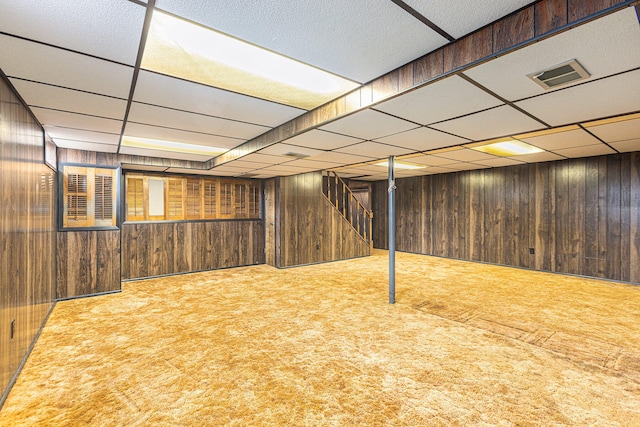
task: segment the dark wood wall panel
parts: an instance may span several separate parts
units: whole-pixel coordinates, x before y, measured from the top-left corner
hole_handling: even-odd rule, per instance
[[[398,250],[454,258],[481,261],[548,271],[589,276],[640,283],[640,152],[614,155],[411,178],[397,179],[396,212],[396,246]],[[387,182],[381,181],[373,185],[374,248],[387,248]]]
[[[61,299],[116,291],[120,290],[120,230],[102,230],[100,231],[67,231],[58,233],[57,243],[58,261],[57,298]]]
[[[10,84],[0,74],[0,280],[0,408],[9,390],[11,383],[55,300],[55,250],[56,228],[55,220],[56,204],[55,192],[56,186],[55,172],[44,165],[44,135],[42,130],[19,100]],[[11,337],[12,323],[14,332]]]
[[[316,172],[291,176],[276,178],[273,186],[266,186],[266,192],[273,191],[274,195],[266,194],[264,198],[275,200],[274,217],[278,220],[273,236],[266,241],[267,252],[273,250],[275,253],[273,266],[286,267],[365,256],[370,255],[370,247],[358,234],[344,217],[331,205],[322,192],[322,173]]]
[[[122,225],[122,280],[157,276],[265,263],[264,246],[264,222],[259,220],[222,221],[190,222],[126,223]]]

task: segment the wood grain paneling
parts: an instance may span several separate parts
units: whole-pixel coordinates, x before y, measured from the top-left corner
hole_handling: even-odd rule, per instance
[[[494,24],[493,35],[493,46],[494,52],[498,52],[506,50],[533,38],[535,34],[534,6],[531,6],[515,14],[509,16],[501,20]]]
[[[494,52],[493,47],[493,26],[488,26],[461,39],[458,39],[455,43],[445,46],[443,51],[444,59],[444,72],[446,73],[457,69],[481,59],[489,56]]]
[[[626,0],[587,0],[589,1],[581,0],[568,0],[569,19],[569,23],[585,18],[611,7],[624,2]]]
[[[58,260],[57,298],[62,299],[116,291],[120,290],[120,230],[101,230],[99,231],[72,231],[58,232],[57,244]]]
[[[219,221],[126,223],[122,225],[122,280],[201,271],[264,263],[264,222],[260,220],[221,220]]]
[[[370,247],[346,219],[334,208],[322,193],[323,178],[321,172],[302,174],[274,179],[275,205],[274,216],[277,220],[273,241],[267,240],[266,246],[274,248],[275,254],[274,258],[276,267],[287,267],[370,255]]]
[[[44,132],[32,117],[2,73],[0,72],[0,386],[0,408],[21,365],[27,356],[30,348],[54,303],[55,297],[56,181],[55,172],[44,164]]]
[[[640,231],[640,152],[614,155],[411,178],[397,179],[396,230],[397,250],[501,264],[549,271],[640,283]],[[386,181],[380,181],[373,184],[374,248],[388,248],[387,233]]]
[[[548,0],[535,3],[535,36],[539,36],[562,27],[567,24],[567,0]]]

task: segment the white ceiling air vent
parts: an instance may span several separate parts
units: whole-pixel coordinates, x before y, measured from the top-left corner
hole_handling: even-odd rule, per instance
[[[546,90],[547,90],[588,78],[591,75],[574,59],[534,73],[526,75],[531,79]]]
[[[303,159],[307,157],[310,157],[310,155],[301,153],[289,152],[284,155],[284,156],[299,159]]]

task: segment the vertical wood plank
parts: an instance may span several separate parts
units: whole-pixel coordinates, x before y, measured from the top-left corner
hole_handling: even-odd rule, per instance
[[[629,226],[630,232],[629,269],[630,273],[629,280],[636,283],[640,283],[640,152],[630,153],[630,221]]]
[[[535,4],[535,36],[539,36],[541,35],[557,29],[567,24],[568,17],[567,14],[567,0],[545,0]]]
[[[445,46],[443,50],[444,72],[448,72],[472,63],[477,60],[490,56],[493,52],[493,26],[488,26],[461,39],[458,39],[455,43]]]
[[[534,28],[534,7],[531,6],[517,13],[500,20],[493,25],[493,52],[496,53],[506,50],[516,45],[524,42],[533,38],[535,33]]]

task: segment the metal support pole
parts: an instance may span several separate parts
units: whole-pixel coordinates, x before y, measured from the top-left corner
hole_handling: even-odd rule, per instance
[[[394,305],[395,301],[395,232],[395,192],[396,188],[395,184],[394,161],[394,157],[390,155],[388,162],[388,178],[389,182],[388,191],[388,213],[389,221],[388,226],[389,230],[389,303]]]

